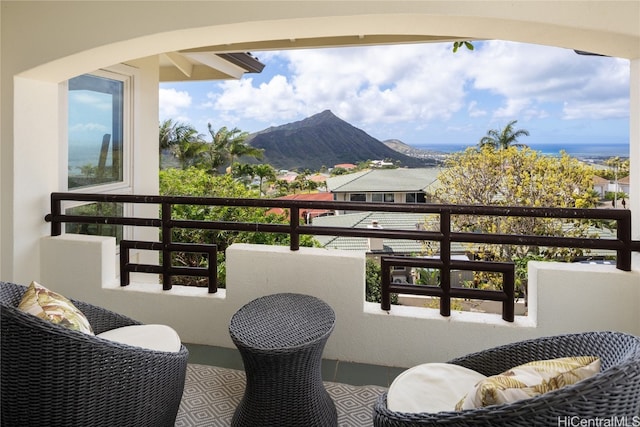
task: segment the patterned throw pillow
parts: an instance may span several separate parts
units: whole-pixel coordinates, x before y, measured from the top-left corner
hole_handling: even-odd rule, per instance
[[[33,281],[25,293],[18,307],[22,311],[36,316],[40,318],[70,329],[94,335],[93,331],[89,322],[82,312],[73,305],[73,303],[63,296],[46,288],[38,283]]]
[[[492,376],[477,383],[470,392],[457,403],[456,410],[472,409],[492,405],[508,403],[537,396],[542,394],[577,382],[597,374],[600,370],[600,358],[593,356],[580,356],[530,362],[511,369],[499,375]]]

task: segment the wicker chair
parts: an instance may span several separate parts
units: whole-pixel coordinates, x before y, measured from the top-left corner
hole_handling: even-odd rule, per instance
[[[595,376],[537,397],[506,404],[489,406],[484,408],[454,412],[426,413],[403,413],[390,411],[386,404],[386,394],[380,396],[374,407],[374,426],[423,426],[427,425],[450,426],[541,426],[574,425],[572,417],[593,420],[597,418],[624,420],[630,425],[640,412],[640,338],[618,332],[590,332],[529,340],[490,349],[455,359],[449,362],[475,370],[487,376],[498,374],[508,369],[530,361],[582,355],[596,355],[601,358],[602,370]]]
[[[0,281],[1,337],[1,361],[0,414],[2,426],[146,426],[153,427],[174,425],[184,386],[188,353],[184,346],[177,352],[161,352],[121,344],[65,328],[16,309],[27,287]],[[83,302],[71,300],[85,314],[96,334],[116,328],[140,323],[134,320]]]

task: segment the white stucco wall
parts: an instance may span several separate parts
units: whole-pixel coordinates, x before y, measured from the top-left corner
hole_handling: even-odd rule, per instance
[[[325,349],[324,358],[392,366],[407,367],[430,361],[442,361],[497,345],[535,337],[593,330],[618,330],[640,335],[640,312],[637,308],[640,286],[640,272],[621,272],[612,266],[547,263],[530,263],[529,316],[517,316],[514,323],[504,322],[499,315],[453,311],[449,318],[440,316],[438,310],[394,305],[389,313],[380,310],[380,305],[365,302],[365,253],[309,248],[291,251],[286,247],[238,244],[227,249],[227,289],[208,295],[206,289],[175,286],[171,291],[161,291],[161,284],[135,283],[127,287],[120,287],[113,266],[113,239],[84,236],[61,236],[42,239],[42,284],[69,296],[98,304],[148,323],[163,323],[173,326],[185,342],[234,348],[228,333],[228,323],[234,312],[244,304],[260,296],[281,292],[294,292],[313,295],[327,302],[336,311],[336,325]]]

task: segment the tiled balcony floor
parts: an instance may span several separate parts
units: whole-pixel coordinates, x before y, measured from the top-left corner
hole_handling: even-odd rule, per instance
[[[375,385],[388,387],[391,383],[404,369],[373,365],[324,359],[322,367],[323,380],[327,381],[359,386],[364,385]],[[185,344],[189,351],[189,363],[208,365],[232,369],[243,370],[243,364],[239,352],[235,349],[208,346],[192,344]]]

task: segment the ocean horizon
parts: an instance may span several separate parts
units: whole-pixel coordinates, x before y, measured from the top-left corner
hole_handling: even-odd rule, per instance
[[[572,156],[586,158],[617,157],[629,157],[629,144],[532,144],[528,147],[547,155],[557,156],[563,150]],[[460,144],[436,144],[432,145],[418,145],[412,146],[419,149],[438,151],[449,153],[463,151],[469,147],[475,147],[475,144],[468,145]]]

